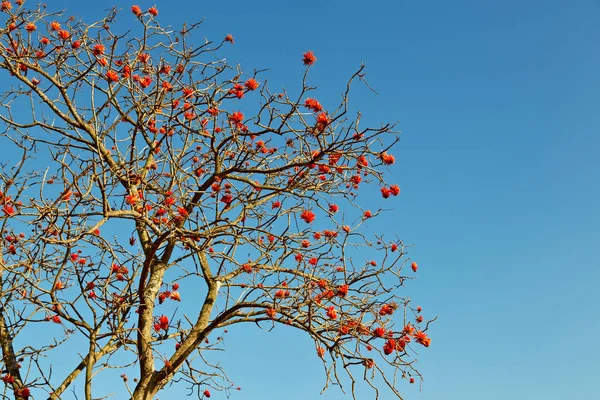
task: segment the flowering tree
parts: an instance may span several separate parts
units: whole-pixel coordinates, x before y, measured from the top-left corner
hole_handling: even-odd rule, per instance
[[[305,73],[298,93],[272,92],[257,73],[248,75],[215,56],[220,48],[235,43],[231,34],[219,42],[190,43],[196,25],[186,25],[176,34],[158,24],[158,9],[134,7],[126,36],[114,31],[116,11],[90,25],[46,10],[45,6],[28,9],[22,0],[0,2],[6,21],[0,31],[0,68],[5,72],[1,97],[2,147],[13,161],[1,165],[0,220],[0,337],[3,398],[26,399],[36,394],[59,400],[78,382],[86,400],[102,389],[94,382],[120,374],[122,389],[132,399],[153,399],[166,384],[181,383],[201,399],[234,388],[223,369],[208,356],[220,346],[229,326],[242,323],[268,329],[284,324],[311,336],[326,371],[326,385],[337,383],[354,396],[355,382],[364,381],[378,394],[377,385],[384,383],[400,398],[398,378],[412,383],[421,376],[413,366],[415,345],[429,347],[428,323],[398,290],[417,270],[401,241],[366,235],[364,222],[379,215],[381,209],[360,207],[359,188],[376,188],[385,202],[400,194],[400,187],[384,182],[385,168],[395,162],[390,148],[398,141],[392,125],[361,128],[360,115],[350,118],[347,106],[351,83],[363,78],[362,66],[350,79],[338,106],[327,109],[309,93],[308,74],[317,57],[309,50],[303,56]]]

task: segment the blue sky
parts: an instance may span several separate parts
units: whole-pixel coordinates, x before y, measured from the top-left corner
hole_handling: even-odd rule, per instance
[[[136,3],[145,8],[156,3],[161,23],[177,25],[206,18],[202,34],[217,40],[232,32],[237,42],[227,53],[228,60],[241,63],[245,69],[266,68],[270,86],[296,84],[301,78],[301,54],[311,48],[319,58],[309,78],[319,88],[320,101],[338,100],[347,78],[364,61],[369,83],[380,95],[361,89],[350,98],[355,107],[362,109],[364,125],[397,120],[403,133],[392,174],[403,190],[391,214],[394,224],[373,221],[368,228],[416,244],[410,255],[420,263],[419,279],[410,283],[407,292],[429,317],[440,316],[431,330],[432,346],[419,354],[419,368],[425,378],[422,389],[404,383],[399,387],[407,399],[545,399],[593,399],[600,391],[597,380],[600,328],[600,270],[596,252],[600,247],[600,138],[600,2],[591,0],[471,1],[331,1],[313,2],[277,1],[157,1]],[[231,331],[223,361],[233,379],[244,389],[233,399],[317,399],[325,379],[311,341],[282,328],[268,335],[251,328]],[[50,1],[52,9],[63,8],[87,21],[95,20],[107,7],[106,2]],[[333,387],[320,398],[331,400],[348,398]],[[125,10],[121,19],[130,18],[129,1],[116,3]]]

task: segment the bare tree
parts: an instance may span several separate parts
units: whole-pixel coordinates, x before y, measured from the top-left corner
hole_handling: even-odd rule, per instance
[[[131,8],[136,26],[125,34],[115,32],[116,9],[92,25],[48,11],[44,5],[28,9],[22,0],[0,2],[6,22],[0,30],[0,68],[6,72],[1,100],[2,149],[12,160],[1,165],[0,318],[1,370],[5,388],[2,398],[26,399],[35,394],[58,400],[79,381],[86,400],[94,399],[96,377],[114,370],[122,371],[122,389],[132,399],[151,399],[170,382],[184,384],[198,397],[210,397],[210,391],[233,389],[225,371],[206,356],[222,346],[222,334],[233,324],[257,325],[267,331],[281,323],[309,334],[325,367],[327,383],[348,384],[353,398],[355,382],[364,381],[379,395],[377,385],[383,382],[401,399],[396,380],[421,378],[414,366],[413,346],[431,344],[426,332],[429,325],[398,291],[418,267],[407,255],[403,242],[366,234],[364,222],[381,214],[381,208],[360,208],[359,187],[380,192],[382,201],[391,201],[401,190],[383,180],[388,165],[395,163],[390,151],[399,139],[391,124],[362,128],[359,116],[348,116],[348,98],[352,83],[364,80],[363,66],[349,80],[338,105],[327,110],[309,94],[308,74],[317,57],[309,51],[304,54],[305,73],[297,93],[270,91],[259,70],[249,75],[217,56],[219,48],[235,43],[231,34],[219,42],[191,43],[191,34],[200,24],[186,25],[177,33],[158,24],[158,9]],[[55,364],[74,364],[68,374],[54,372]],[[132,382],[124,372],[136,371]],[[209,341],[212,332],[220,337]]]

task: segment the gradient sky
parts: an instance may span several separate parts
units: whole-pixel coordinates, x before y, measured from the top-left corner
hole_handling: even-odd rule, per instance
[[[403,133],[392,174],[403,190],[387,220],[373,221],[367,228],[416,244],[410,254],[419,264],[419,279],[410,283],[406,293],[423,308],[425,317],[439,317],[430,330],[432,347],[420,350],[419,367],[425,379],[421,388],[403,383],[399,387],[408,400],[590,399],[599,397],[600,275],[597,253],[600,248],[600,51],[600,2],[591,0],[417,1],[225,1],[137,1],[144,9],[156,3],[161,23],[175,25],[207,18],[201,33],[217,41],[229,32],[236,37],[235,47],[227,50],[228,61],[241,63],[245,70],[268,68],[269,87],[297,84],[302,75],[301,54],[311,48],[319,58],[309,77],[323,102],[338,100],[347,78],[364,61],[368,82],[380,95],[361,89],[352,95],[351,103],[362,111],[364,125],[397,120]],[[283,327],[267,334],[249,326],[231,331],[222,360],[232,379],[244,389],[231,399],[316,399],[339,400],[349,398],[334,387],[319,397],[325,379],[311,341]],[[49,6],[94,22],[109,5],[104,1],[51,0]],[[116,2],[125,10],[119,21],[128,21],[130,2]],[[360,397],[373,398],[370,391]]]

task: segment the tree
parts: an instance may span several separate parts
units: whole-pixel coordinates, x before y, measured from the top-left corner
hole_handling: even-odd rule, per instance
[[[2,147],[17,158],[1,166],[0,334],[2,378],[7,388],[2,398],[26,399],[35,393],[59,400],[75,381],[83,384],[85,400],[94,398],[96,377],[119,370],[130,399],[151,399],[169,383],[186,384],[197,397],[210,397],[210,391],[233,389],[223,369],[206,357],[220,347],[228,326],[242,323],[268,330],[282,324],[309,334],[325,367],[327,383],[350,384],[353,397],[355,381],[363,380],[375,390],[382,381],[401,399],[396,380],[420,378],[411,355],[415,345],[429,346],[428,324],[398,291],[417,269],[402,241],[365,233],[367,220],[379,216],[381,209],[360,206],[359,189],[377,191],[385,202],[400,194],[400,188],[384,180],[398,136],[392,124],[362,128],[359,114],[352,119],[347,113],[351,84],[365,77],[362,65],[350,79],[338,106],[327,110],[311,96],[308,75],[317,58],[308,50],[301,59],[306,67],[299,92],[271,91],[261,77],[263,70],[247,75],[216,56],[218,50],[235,42],[230,34],[220,41],[192,45],[192,34],[200,24],[186,25],[177,34],[160,25],[156,7],[144,11],[133,5],[127,34],[119,34],[114,26],[118,13],[115,9],[99,22],[90,24],[47,11],[44,5],[29,9],[22,0],[0,3],[6,22],[1,31],[1,68],[12,86],[1,95]],[[66,374],[53,373],[55,364],[72,365]]]

